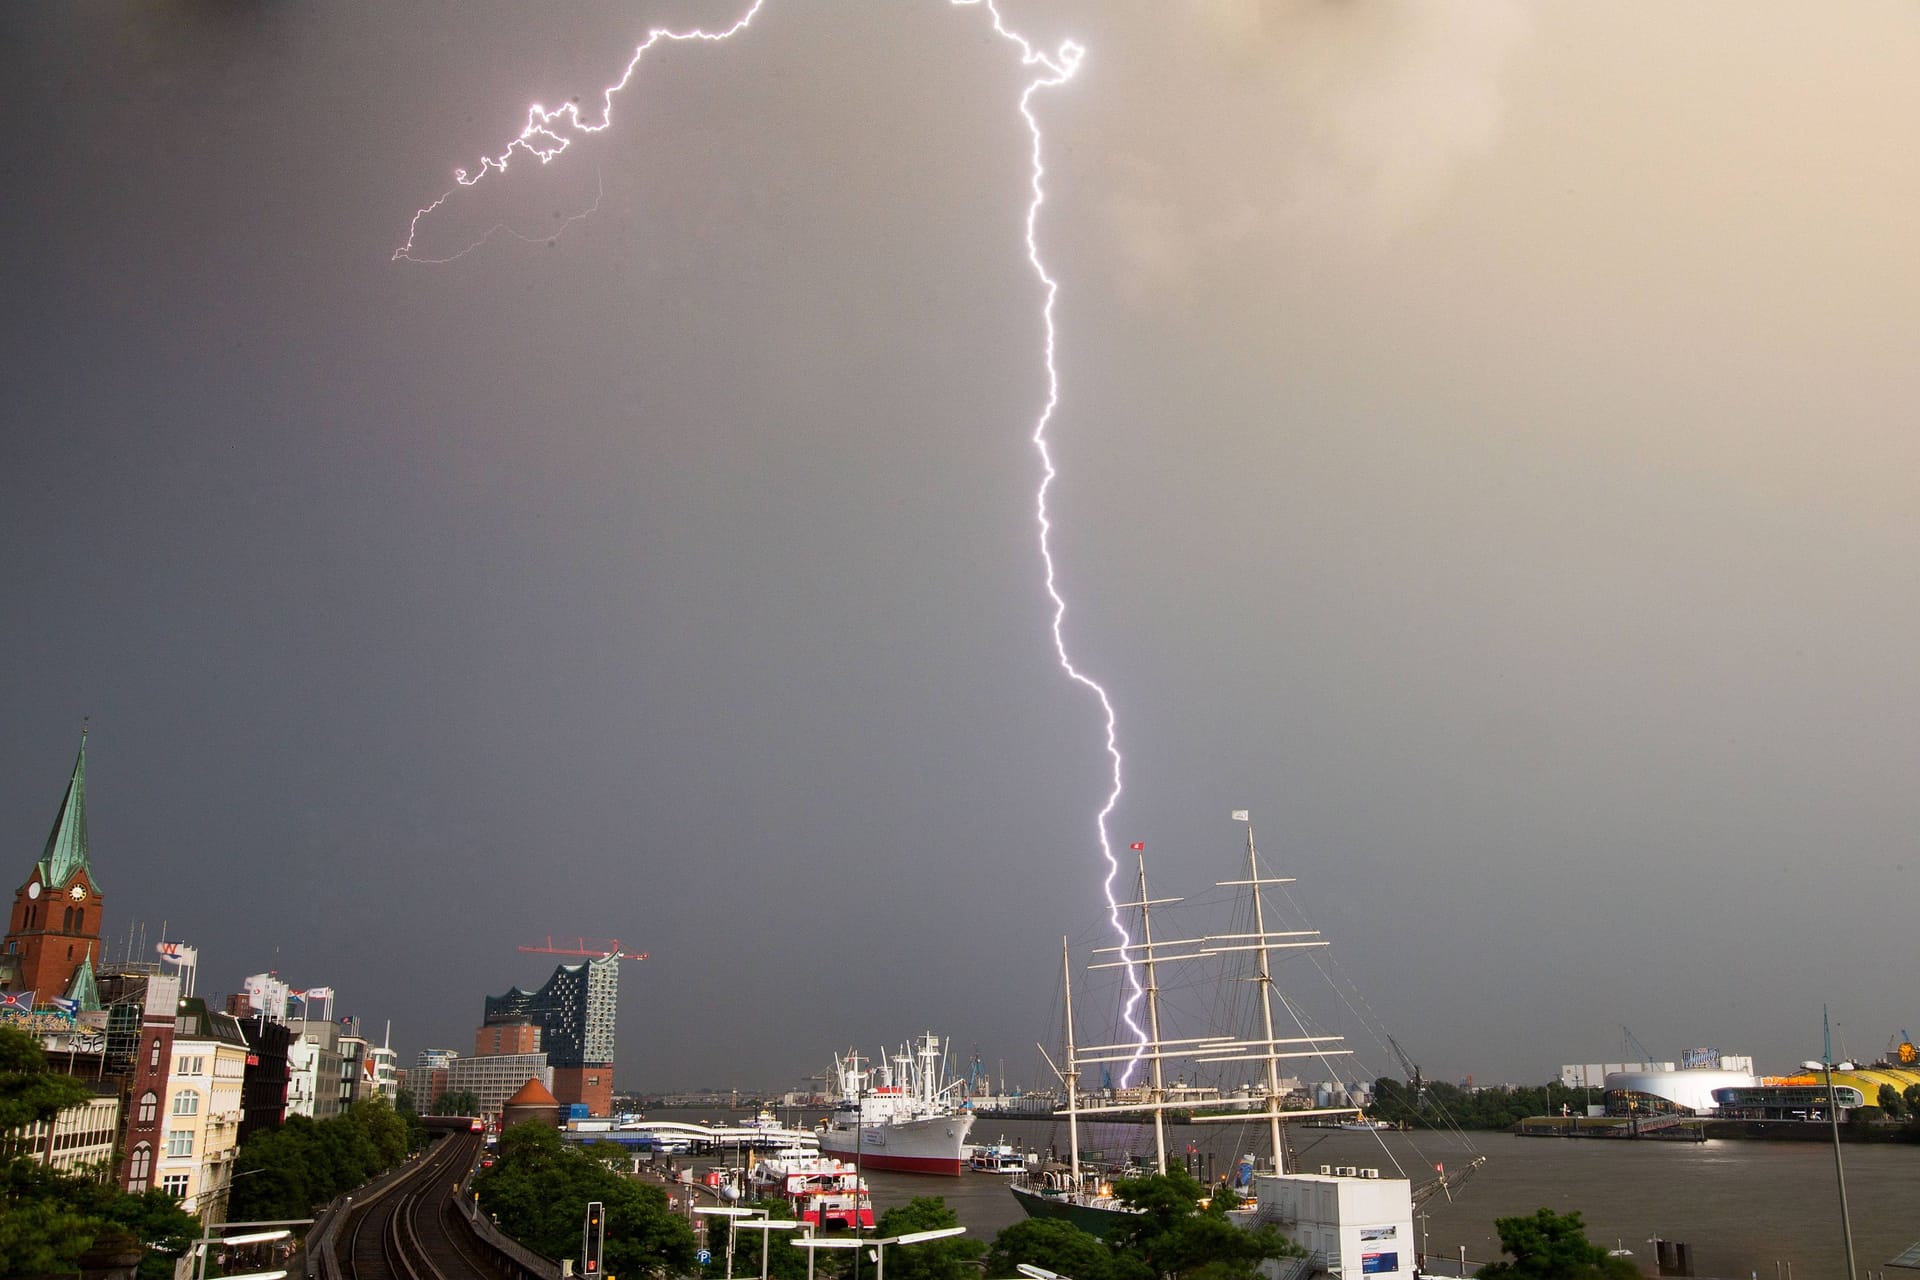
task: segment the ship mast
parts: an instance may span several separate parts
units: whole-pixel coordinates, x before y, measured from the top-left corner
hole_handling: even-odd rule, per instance
[[[1260,1001],[1264,1037],[1269,1044],[1275,1039],[1272,1005],[1272,974],[1265,927],[1263,899],[1259,889],[1261,882],[1258,870],[1252,825],[1249,821],[1247,833],[1248,873],[1252,891],[1255,933],[1260,940],[1257,956],[1257,979],[1260,984]],[[1270,1106],[1269,1122],[1271,1145],[1276,1173],[1285,1173],[1282,1155],[1284,1150],[1281,1122]],[[1264,1061],[1268,1099],[1277,1098],[1279,1091],[1278,1064],[1274,1057],[1270,1056]]]
[[[1138,880],[1141,915],[1146,995],[1149,1027],[1149,1043],[1157,1048],[1161,1042],[1154,948],[1144,869],[1144,853],[1138,859]],[[1166,1140],[1164,1112],[1157,1108],[1152,1112],[1156,1149],[1156,1169],[1163,1176],[1166,1172]],[[1160,1054],[1155,1051],[1150,1060],[1151,1101],[1158,1103],[1164,1096],[1163,1066]]]
[[[1109,1113],[1152,1112],[1156,1149],[1156,1171],[1166,1174],[1165,1111],[1171,1106],[1191,1104],[1167,1101],[1162,1061],[1167,1057],[1188,1057],[1200,1050],[1228,1047],[1235,1043],[1229,1035],[1170,1040],[1161,1036],[1156,965],[1200,958],[1210,954],[1198,939],[1155,940],[1151,929],[1150,907],[1178,903],[1182,898],[1148,899],[1143,854],[1139,861],[1138,902],[1117,904],[1123,909],[1138,908],[1141,913],[1141,942],[1095,949],[1095,954],[1118,954],[1120,959],[1088,965],[1092,969],[1140,966],[1144,973],[1143,993],[1147,1009],[1148,1033],[1145,1040],[1093,1047],[1094,1057],[1079,1058],[1079,1062],[1133,1065],[1144,1059],[1149,1063],[1149,1089],[1145,1103],[1113,1100],[1087,1111]],[[1196,948],[1169,955],[1162,949]]]
[[[1250,980],[1260,985],[1261,1041],[1238,1041],[1221,1047],[1229,1051],[1225,1056],[1201,1056],[1196,1060],[1215,1062],[1255,1060],[1264,1062],[1266,1107],[1260,1115],[1268,1121],[1275,1172],[1284,1173],[1284,1133],[1280,1099],[1279,1060],[1284,1057],[1321,1057],[1350,1054],[1351,1050],[1323,1046],[1344,1039],[1338,1036],[1276,1038],[1273,1011],[1274,986],[1271,951],[1328,946],[1315,930],[1271,932],[1265,926],[1261,886],[1292,883],[1293,877],[1261,877],[1259,870],[1251,822],[1247,831],[1247,880],[1215,882],[1218,887],[1247,887],[1252,899],[1253,933],[1210,936],[1204,941],[1209,954],[1251,950],[1256,956],[1256,972]],[[1286,1118],[1303,1118],[1307,1116],[1357,1114],[1358,1108],[1328,1108],[1285,1112]],[[1198,1120],[1238,1121],[1250,1118],[1242,1115],[1194,1118]],[[1284,1050],[1281,1045],[1305,1047]]]
[[[1066,1068],[1064,1084],[1067,1088],[1070,1152],[1071,1186],[1077,1189],[1080,1185],[1078,1127],[1078,1100],[1077,1091],[1078,1067],[1075,1055],[1071,989],[1071,964],[1068,940],[1063,936],[1063,985],[1065,1012]]]

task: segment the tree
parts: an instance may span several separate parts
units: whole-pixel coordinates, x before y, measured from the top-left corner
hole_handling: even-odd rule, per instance
[[[1111,1248],[1097,1237],[1062,1219],[1032,1218],[1011,1225],[997,1235],[986,1255],[985,1275],[990,1277],[1013,1276],[1019,1263],[1033,1264],[1074,1280],[1109,1280],[1113,1273],[1113,1256]]]
[[[1265,1259],[1301,1255],[1304,1251],[1267,1224],[1251,1230],[1236,1226],[1228,1217],[1229,1198],[1207,1198],[1207,1188],[1183,1170],[1115,1182],[1113,1195],[1135,1211],[1108,1238],[1115,1248],[1114,1273],[1116,1280],[1150,1280],[1151,1276],[1193,1280],[1254,1280],[1259,1263]]]
[[[393,1104],[393,1109],[405,1128],[409,1151],[423,1150],[428,1142],[427,1130],[419,1114],[415,1098],[410,1090],[402,1088],[397,1091]]]
[[[975,1264],[988,1248],[984,1242],[963,1237],[952,1237],[944,1239],[890,1249],[887,1260],[889,1275],[896,1280],[977,1280],[979,1273]],[[958,1226],[958,1217],[940,1196],[916,1196],[905,1205],[892,1208],[883,1213],[876,1224],[880,1237],[885,1237]]]
[[[1588,1241],[1580,1213],[1560,1214],[1544,1207],[1531,1216],[1498,1219],[1495,1224],[1503,1252],[1512,1256],[1483,1269],[1479,1274],[1487,1280],[1629,1280],[1640,1275],[1638,1268],[1625,1258],[1610,1257],[1603,1248]]]
[[[443,1093],[433,1104],[432,1114],[436,1116],[477,1116],[480,1112],[480,1105],[476,1094],[469,1090],[458,1090]]]
[[[1898,1120],[1906,1115],[1906,1104],[1901,1092],[1892,1085],[1883,1083],[1878,1090],[1878,1102],[1880,1108],[1888,1118]]]
[[[615,1276],[685,1274],[695,1267],[694,1235],[684,1219],[668,1211],[665,1189],[637,1183],[611,1171],[594,1156],[566,1147],[557,1131],[535,1122],[511,1126],[500,1138],[494,1167],[482,1171],[473,1182],[483,1209],[492,1215],[502,1230],[530,1248],[556,1258],[577,1258],[586,1203],[597,1200],[603,1204],[605,1229],[604,1271]]]
[[[404,1159],[410,1149],[406,1125],[384,1096],[376,1094],[352,1103],[345,1115],[348,1121],[366,1135],[382,1165],[389,1168]]]
[[[28,1153],[0,1159],[0,1278],[77,1272],[79,1256],[95,1245],[117,1239],[148,1251],[139,1268],[143,1280],[164,1280],[199,1233],[198,1222],[180,1209],[178,1199],[157,1190],[134,1196],[94,1179],[53,1170]],[[83,1083],[47,1070],[44,1052],[32,1037],[14,1028],[0,1026],[0,1132],[48,1119],[92,1096]]]
[[[413,1146],[406,1121],[382,1098],[367,1098],[353,1104],[344,1114],[321,1121],[303,1116],[291,1117],[280,1129],[257,1132],[239,1149],[229,1213],[236,1221],[308,1217],[312,1209],[365,1182],[402,1161]]]
[[[70,1077],[48,1071],[41,1045],[30,1034],[10,1026],[0,1025],[0,1138],[34,1123],[49,1120],[61,1111],[88,1101],[92,1095],[83,1083]]]

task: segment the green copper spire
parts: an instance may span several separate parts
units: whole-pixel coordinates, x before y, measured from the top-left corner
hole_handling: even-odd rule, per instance
[[[97,893],[99,887],[89,864],[85,792],[85,729],[69,785],[37,866],[42,883],[50,890],[63,890],[76,874],[84,870]]]
[[[76,969],[64,993],[65,998],[75,1001],[78,1007],[76,1012],[92,1012],[103,1008],[91,960],[91,945],[87,955]]]

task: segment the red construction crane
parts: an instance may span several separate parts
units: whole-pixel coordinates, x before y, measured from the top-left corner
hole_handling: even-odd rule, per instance
[[[577,938],[573,948],[556,947],[553,937],[549,935],[544,946],[517,946],[518,951],[528,953],[598,958],[608,958],[617,957],[621,959],[644,960],[648,958],[648,952],[621,952],[619,940],[601,940]]]

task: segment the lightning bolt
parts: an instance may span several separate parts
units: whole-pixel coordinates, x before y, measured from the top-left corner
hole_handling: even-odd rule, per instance
[[[1086,49],[1070,39],[1048,53],[1006,25],[995,0],[949,0],[950,6],[984,9],[995,35],[1017,48],[1022,66],[1036,69],[1019,94],[1018,108],[1030,135],[1030,192],[1024,229],[1028,262],[1043,289],[1044,363],[1048,390],[1029,437],[1040,458],[1042,475],[1034,503],[1045,588],[1053,608],[1050,629],[1056,658],[1069,680],[1093,694],[1102,714],[1105,752],[1110,763],[1109,790],[1095,820],[1097,842],[1107,870],[1102,885],[1110,925],[1120,942],[1128,989],[1121,1015],[1139,1047],[1121,1075],[1122,1087],[1129,1083],[1148,1038],[1136,1015],[1144,992],[1115,885],[1121,870],[1108,827],[1123,792],[1123,759],[1119,746],[1117,712],[1107,689],[1074,661],[1064,636],[1067,607],[1051,545],[1053,525],[1047,498],[1058,475],[1047,433],[1062,395],[1056,357],[1058,334],[1054,313],[1060,284],[1045,268],[1036,229],[1045,198],[1044,136],[1031,102],[1038,91],[1063,85],[1076,74]],[[551,110],[532,104],[523,130],[497,155],[482,156],[477,168],[456,170],[455,185],[413,214],[404,240],[391,259],[443,265],[468,255],[501,232],[527,243],[554,238],[528,236],[498,223],[466,246],[445,257],[422,258],[414,252],[421,225],[464,188],[475,186],[491,173],[504,173],[517,153],[525,153],[545,165],[562,156],[575,142],[606,130],[612,122],[614,99],[633,79],[646,53],[664,42],[724,42],[748,28],[767,2],[755,0],[734,23],[720,30],[653,28],[636,48],[619,78],[602,90],[597,120],[584,117],[577,101]],[[568,218],[563,227],[591,214],[592,208]]]

